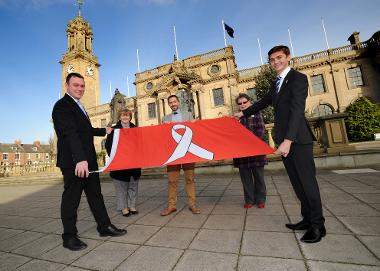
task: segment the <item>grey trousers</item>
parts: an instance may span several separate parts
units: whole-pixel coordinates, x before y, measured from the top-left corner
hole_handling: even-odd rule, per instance
[[[239,168],[239,172],[241,177],[242,184],[243,184],[245,203],[257,204],[258,203],[265,203],[266,199],[266,187],[264,179],[264,167],[256,167],[252,168]]]
[[[117,210],[122,210],[126,208],[136,208],[136,204],[138,192],[138,180],[135,180],[132,176],[129,182],[120,181],[113,178],[113,182],[115,189],[116,206]]]

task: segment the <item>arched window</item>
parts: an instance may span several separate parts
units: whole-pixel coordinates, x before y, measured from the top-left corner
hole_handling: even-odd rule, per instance
[[[332,106],[331,106],[327,104],[323,104],[316,106],[313,110],[313,117],[319,117],[333,114],[333,110]]]

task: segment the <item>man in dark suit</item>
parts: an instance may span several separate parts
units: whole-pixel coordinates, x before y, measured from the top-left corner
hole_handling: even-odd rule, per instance
[[[278,148],[275,153],[281,155],[285,167],[295,192],[301,203],[301,212],[303,220],[295,224],[286,224],[286,227],[293,230],[306,230],[306,232],[300,240],[306,243],[312,243],[319,242],[326,234],[319,189],[316,177],[316,173],[312,148],[315,138],[309,126],[304,114],[305,108],[305,104],[308,92],[308,83],[306,75],[294,70],[289,67],[289,62],[291,58],[289,48],[285,46],[281,45],[273,48],[268,52],[269,62],[278,75],[269,92],[260,100],[247,109],[235,114],[235,117],[249,116],[265,108],[270,105],[274,106],[275,124],[274,132],[276,145],[278,143]]]
[[[58,139],[57,146],[57,165],[62,171],[64,182],[64,190],[62,195],[61,208],[61,215],[64,231],[62,235],[63,241],[63,246],[71,250],[81,250],[88,246],[78,238],[76,225],[77,217],[77,210],[79,205],[82,192],[84,190],[91,210],[97,223],[97,230],[101,236],[120,236],[126,234],[126,230],[117,228],[111,224],[104,202],[101,192],[100,182],[98,173],[88,173],[98,169],[96,154],[93,139],[94,136],[105,136],[106,132],[106,128],[93,128],[86,112],[80,102],[85,90],[85,84],[83,76],[77,73],[70,73],[66,78],[66,83],[67,93],[54,105],[52,116],[55,130]],[[107,132],[110,133],[112,129],[108,128]]]

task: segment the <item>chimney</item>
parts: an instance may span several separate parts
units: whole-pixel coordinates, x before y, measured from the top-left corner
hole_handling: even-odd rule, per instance
[[[360,44],[360,40],[359,35],[361,33],[356,31],[352,33],[348,39],[349,42],[350,40],[350,44],[353,45]]]
[[[33,142],[33,145],[37,147],[38,148],[40,148],[41,144],[40,141],[37,140]]]
[[[21,146],[21,141],[22,140],[18,139],[16,140],[15,141],[15,145],[20,146]]]

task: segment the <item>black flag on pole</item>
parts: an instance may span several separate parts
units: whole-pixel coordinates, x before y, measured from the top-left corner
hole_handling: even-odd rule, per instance
[[[224,24],[224,28],[229,36],[232,38],[234,38],[234,29],[226,24],[225,22]]]

